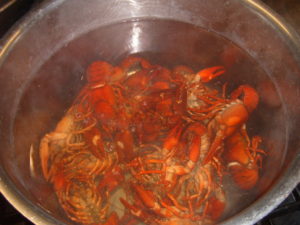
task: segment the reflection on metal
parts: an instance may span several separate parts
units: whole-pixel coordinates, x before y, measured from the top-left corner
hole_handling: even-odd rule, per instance
[[[0,8],[0,13],[4,11],[16,2],[18,0],[12,0],[8,2]]]
[[[137,16],[136,15],[136,12],[140,12],[138,11],[143,10],[143,6],[144,8],[143,2],[136,0],[128,0],[127,2],[130,6],[131,7],[130,12],[133,17]]]
[[[34,151],[33,144],[31,144],[30,149],[29,157],[30,173],[31,177],[35,177],[36,176],[34,164]]]
[[[0,49],[0,58],[4,57],[4,55],[6,51],[11,45],[19,36],[19,35],[21,32],[21,30],[19,29],[15,31],[6,42],[2,49]]]
[[[258,3],[254,0],[246,0],[246,2],[247,2],[251,5],[255,7],[265,14],[267,16],[274,22],[290,37],[292,37],[293,36],[285,25],[275,16],[265,8],[263,7]]]
[[[130,44],[132,48],[132,52],[134,52],[135,53],[140,51],[141,34],[142,32],[140,27],[138,26],[140,25],[134,24],[133,28],[132,33],[133,34],[130,41]]]

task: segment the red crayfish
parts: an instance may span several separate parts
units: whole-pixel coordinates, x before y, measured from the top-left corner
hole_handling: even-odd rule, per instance
[[[259,170],[262,166],[265,151],[259,148],[262,138],[258,136],[249,137],[245,125],[260,101],[255,89],[248,85],[241,85],[227,97],[225,92],[226,84],[220,91],[210,83],[225,72],[225,67],[217,66],[203,69],[196,73],[188,66],[177,66],[171,70],[159,65],[155,65],[140,57],[131,56],[123,60],[117,67],[103,61],[97,61],[90,64],[86,72],[87,83],[82,89],[65,115],[58,123],[55,129],[42,138],[40,146],[40,156],[42,171],[46,180],[52,184],[59,203],[71,220],[85,225],[97,225],[135,224],[140,221],[146,224],[200,224],[213,224],[221,218],[226,206],[227,198],[223,183],[223,176],[231,176],[234,183],[242,190],[251,190],[259,180]]]

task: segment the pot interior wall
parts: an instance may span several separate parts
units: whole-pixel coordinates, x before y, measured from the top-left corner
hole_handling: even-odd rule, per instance
[[[228,82],[227,94],[242,84],[249,84],[257,90],[260,96],[260,102],[257,108],[251,116],[247,126],[250,136],[257,135],[261,136],[263,140],[261,148],[269,154],[264,158],[259,182],[254,190],[249,192],[239,191],[228,178],[225,185],[228,198],[227,209],[223,220],[246,208],[264,194],[276,179],[280,179],[283,172],[290,164],[292,159],[297,153],[298,142],[292,134],[295,130],[298,123],[297,114],[299,109],[293,104],[295,91],[299,91],[299,77],[294,75],[299,72],[299,67],[292,52],[286,47],[286,43],[278,37],[274,37],[267,48],[263,48],[264,44],[260,43],[251,43],[242,38],[248,34],[241,29],[238,41],[235,36],[229,37],[226,29],[230,30],[230,24],[224,31],[222,27],[210,27],[201,28],[192,23],[180,22],[173,19],[150,18],[130,19],[98,26],[81,34],[74,32],[74,36],[68,41],[49,33],[49,40],[34,42],[36,34],[46,29],[41,25],[54,26],[53,32],[58,31],[58,26],[61,22],[53,21],[53,16],[45,22],[39,22],[36,26],[36,30],[28,31],[7,57],[0,69],[0,73],[9,75],[11,79],[0,77],[3,81],[0,86],[5,93],[16,92],[12,95],[2,100],[3,106],[1,117],[6,119],[1,126],[8,131],[0,136],[5,144],[0,153],[3,168],[8,177],[12,180],[17,189],[32,202],[49,211],[52,215],[60,220],[70,223],[59,206],[56,199],[51,186],[42,178],[38,152],[41,137],[53,130],[85,83],[85,70],[90,63],[96,60],[104,60],[116,66],[122,59],[131,54],[142,56],[152,62],[171,68],[179,64],[188,66],[197,71],[206,67],[221,65],[226,66],[226,73],[213,81],[212,85],[221,89],[223,83]],[[66,21],[71,18],[72,9],[66,16]],[[293,147],[287,144],[292,138],[294,142]],[[277,45],[275,52],[268,48]],[[14,62],[20,62],[19,67],[15,67]],[[59,45],[53,45],[57,37]],[[268,32],[273,33],[272,29],[268,28]],[[34,44],[31,50],[29,43]],[[54,10],[54,15],[60,15]],[[277,53],[281,55],[279,61]],[[237,5],[236,1],[231,1]]]
[[[251,117],[248,126],[250,135],[260,135],[264,140],[262,148],[266,149],[269,155],[263,162],[263,169],[261,175],[261,182],[253,192],[238,192],[228,189],[228,206],[231,214],[242,209],[256,199],[258,195],[262,193],[278,173],[283,159],[285,154],[286,128],[284,111],[274,85],[270,79],[251,57],[231,42],[212,33],[187,24],[170,21],[143,20],[139,21],[130,21],[103,27],[82,36],[69,43],[52,56],[40,69],[30,83],[23,95],[19,105],[14,126],[14,148],[12,153],[14,160],[7,165],[8,171],[12,168],[19,171],[14,173],[14,178],[21,183],[23,190],[30,192],[33,198],[45,208],[56,207],[53,190],[42,179],[38,151],[41,138],[47,133],[51,132],[69,107],[82,86],[86,83],[85,78],[85,67],[94,60],[105,60],[116,65],[120,60],[134,51],[137,43],[142,51],[135,53],[155,63],[161,64],[170,68],[180,64],[190,66],[196,71],[206,67],[218,65],[225,65],[227,70],[225,75],[214,81],[216,87],[221,88],[221,84],[228,82],[228,93],[242,84],[250,84],[258,90],[261,97],[261,102],[257,109]],[[275,102],[268,99],[270,94],[275,98]],[[119,31],[123,35],[116,35]],[[270,124],[270,121],[278,121]],[[267,86],[268,90],[263,89]]]

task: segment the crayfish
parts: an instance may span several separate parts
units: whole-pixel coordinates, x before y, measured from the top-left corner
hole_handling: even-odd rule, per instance
[[[40,144],[40,156],[42,172],[46,180],[53,185],[53,189],[60,205],[68,217],[75,222],[86,225],[96,225],[137,224],[141,222],[148,224],[214,224],[222,218],[228,198],[223,181],[224,176],[229,176],[237,187],[244,191],[251,190],[259,180],[259,171],[263,164],[263,157],[267,153],[258,146],[264,141],[260,136],[249,137],[246,127],[247,122],[259,102],[259,96],[256,90],[248,84],[239,85],[228,97],[226,93],[226,83],[220,88],[211,84],[213,80],[225,73],[226,69],[222,65],[202,69],[197,72],[186,66],[180,65],[170,69],[154,64],[140,57],[130,56],[116,66],[103,61],[91,62],[86,71],[86,83],[64,116],[58,123],[55,129],[44,136]]]

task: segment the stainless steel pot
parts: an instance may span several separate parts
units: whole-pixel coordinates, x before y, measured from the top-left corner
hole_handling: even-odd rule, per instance
[[[196,69],[218,63],[225,63],[228,68],[228,74],[225,78],[234,84],[249,83],[257,89],[261,97],[261,102],[250,124],[254,126],[250,132],[261,135],[264,140],[264,147],[268,152],[268,156],[264,158],[260,181],[253,192],[236,195],[229,193],[228,204],[235,203],[222,219],[221,224],[252,224],[270,212],[286,197],[300,180],[300,140],[298,136],[300,124],[300,106],[298,99],[300,95],[300,44],[297,34],[272,11],[258,1],[250,0],[171,0],[167,1],[159,0],[90,1],[80,0],[53,0],[44,2],[24,18],[5,38],[0,49],[0,150],[0,189],[3,194],[19,211],[36,224],[72,224],[58,206],[51,188],[43,179],[38,157],[38,147],[40,138],[52,129],[68,107],[84,83],[82,76],[85,68],[92,60],[103,59],[115,64],[128,54],[139,53],[153,61],[168,66],[173,66],[179,63],[188,65]]]

